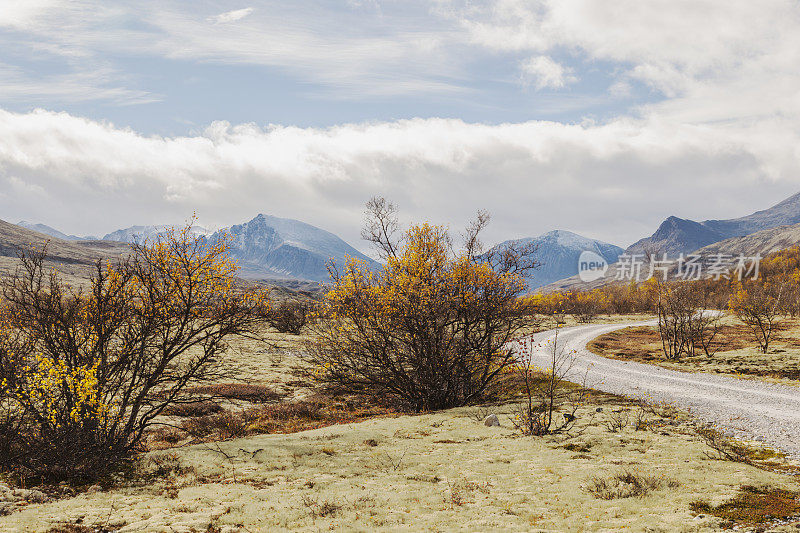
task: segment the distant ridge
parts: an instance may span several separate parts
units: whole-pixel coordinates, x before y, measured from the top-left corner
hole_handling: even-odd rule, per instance
[[[81,237],[73,235],[68,235],[63,233],[56,229],[44,224],[38,223],[32,223],[23,220],[17,223],[16,225],[24,228],[54,237],[64,240],[70,241],[91,240],[99,240],[94,236]]]
[[[92,273],[95,263],[99,260],[112,260],[130,252],[129,246],[120,243],[101,241],[85,241],[65,240],[54,236],[0,220],[0,271],[11,272],[19,266],[18,254],[20,250],[31,251],[40,251],[47,247],[47,266],[54,267],[69,281],[78,284],[85,282]]]
[[[640,240],[627,248],[626,253],[642,253],[646,250],[676,256],[681,253],[687,253],[720,241],[734,237],[744,236],[767,229],[800,223],[800,192],[771,207],[740,218],[725,220],[707,220],[703,222],[697,222],[672,216],[665,220],[652,236]]]
[[[152,241],[163,235],[170,229],[174,227],[169,225],[137,225],[126,228],[117,230],[104,236],[102,240],[131,243],[141,243],[145,241]],[[192,226],[189,234],[196,235],[207,235],[212,232],[200,226]]]

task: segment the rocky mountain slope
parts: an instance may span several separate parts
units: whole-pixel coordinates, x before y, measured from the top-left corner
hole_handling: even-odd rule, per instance
[[[527,276],[529,288],[534,289],[561,279],[577,274],[579,257],[583,251],[591,251],[603,257],[609,264],[615,262],[624,249],[615,245],[592,239],[564,230],[555,230],[536,237],[503,242],[494,248],[501,249],[512,244],[525,246],[533,244],[536,248],[535,258],[542,265]]]
[[[663,222],[652,236],[639,240],[625,251],[630,254],[642,253],[646,250],[676,256],[681,253],[688,253],[708,245],[730,238],[744,236],[767,229],[800,223],[800,192],[769,208],[740,218],[724,220],[708,220],[701,222],[671,217]]]
[[[254,279],[262,279],[283,278],[325,282],[329,279],[326,264],[331,259],[339,266],[344,265],[348,256],[364,261],[369,267],[379,269],[380,265],[360,252],[332,233],[300,221],[260,214],[250,221],[221,230],[208,237],[212,242],[227,233],[231,238],[231,253],[242,269],[242,276]]]
[[[153,241],[174,226],[167,225],[137,225],[126,228],[117,230],[104,236],[102,240],[130,243],[140,243],[146,241]],[[193,226],[190,234],[200,236],[207,235],[212,232],[200,226]]]
[[[758,231],[745,236],[735,237],[717,242],[699,249],[693,252],[704,257],[710,257],[720,254],[735,256],[743,255],[750,257],[759,254],[763,257],[771,253],[800,244],[800,223]]]

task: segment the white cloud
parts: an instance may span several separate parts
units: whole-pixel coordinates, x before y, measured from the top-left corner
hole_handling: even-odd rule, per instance
[[[6,218],[40,220],[70,232],[99,233],[135,223],[178,223],[196,209],[205,225],[219,226],[240,222],[262,211],[301,219],[339,233],[357,245],[362,203],[375,193],[394,199],[411,220],[462,225],[477,208],[487,208],[497,216],[488,240],[536,234],[559,227],[626,244],[650,232],[668,214],[701,218],[736,216],[766,206],[797,189],[799,136],[790,120],[763,125],[768,134],[754,143],[752,128],[678,125],[653,119],[620,119],[604,124],[567,125],[541,121],[496,125],[470,124],[457,120],[434,119],[345,125],[324,129],[213,123],[200,135],[189,137],[143,136],[133,131],[64,114],[43,111],[21,114],[0,112],[0,182],[18,179],[47,194],[33,201],[14,187],[1,186],[0,210]],[[767,179],[773,186],[759,188]]]
[[[571,69],[566,68],[559,63],[546,56],[538,56],[527,59],[521,64],[521,68],[523,75],[523,81],[528,84],[531,77],[537,89],[550,88],[556,89],[565,87],[568,84],[577,81],[577,78],[571,74]]]
[[[795,67],[800,61],[800,10],[794,0],[770,0],[765,2],[708,0],[672,0],[599,2],[595,0],[495,0],[476,2],[464,0],[440,0],[440,12],[459,23],[469,34],[473,43],[498,52],[524,52],[544,56],[556,50],[570,52],[578,63],[589,61],[609,62],[617,73],[618,81],[641,81],[670,98],[689,97],[714,90],[733,114],[740,95],[731,89],[753,84],[769,91],[775,91],[775,82],[783,91],[800,86],[800,73]],[[777,105],[786,104],[782,98]]]
[[[217,24],[225,24],[241,20],[251,15],[254,9],[251,7],[229,11],[207,18],[208,21]]]
[[[20,29],[30,28],[36,21],[49,12],[60,7],[64,3],[60,0],[27,0],[23,1],[15,0],[0,0],[0,27],[4,27]]]

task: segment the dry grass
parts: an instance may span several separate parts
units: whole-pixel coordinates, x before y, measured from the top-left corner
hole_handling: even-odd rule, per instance
[[[78,524],[64,524],[59,526],[55,526],[48,530],[48,533],[100,533],[104,531],[111,531],[105,529],[92,527]]]
[[[397,414],[391,409],[367,404],[359,398],[316,395],[305,399],[268,404],[255,408],[235,410],[226,410],[198,416],[192,416],[182,421],[178,427],[156,429],[151,435],[148,444],[150,449],[164,449],[188,442],[214,442],[258,434],[293,433],[339,424],[353,423],[380,416],[393,416]]]
[[[664,359],[657,327],[635,327],[618,330],[601,336],[590,342],[588,348],[598,355],[616,359],[656,365],[676,370],[709,372],[748,377],[766,378],[770,380],[790,383],[800,380],[800,321],[787,321],[785,328],[775,334],[769,354],[760,353],[749,331],[732,317],[725,317],[720,331],[711,346],[716,352],[710,357],[703,354],[671,361]]]
[[[522,438],[510,423],[516,391],[498,395],[498,404],[413,416],[398,415],[355,398],[334,398],[318,395],[294,373],[304,363],[293,355],[299,339],[272,333],[269,347],[247,339],[235,342],[226,357],[237,378],[286,396],[286,400],[257,405],[227,405],[224,411],[184,417],[175,424],[194,424],[202,442],[188,447],[187,433],[170,427],[159,430],[161,446],[173,449],[144,455],[147,465],[135,480],[122,481],[106,489],[24,506],[0,520],[0,532],[42,532],[68,524],[101,525],[109,530],[174,531],[308,531],[332,530],[613,531],[621,530],[696,531],[715,530],[729,518],[706,511],[699,517],[693,506],[707,501],[719,506],[737,495],[742,484],[791,493],[797,485],[789,477],[747,464],[718,459],[685,416],[670,408],[646,407],[612,395],[593,391],[580,412],[573,436]],[[764,450],[750,454],[765,462],[785,460]],[[497,413],[502,427],[484,427],[483,416]],[[623,426],[613,420],[622,413],[629,417]],[[647,414],[647,423],[638,423],[639,414]]]
[[[773,522],[800,517],[800,493],[793,491],[778,488],[747,486],[742,486],[738,494],[733,498],[719,505],[711,505],[703,501],[697,501],[690,504],[693,512],[713,515],[723,520],[722,527],[728,528],[738,526],[768,525]]]
[[[200,386],[189,388],[184,392],[188,395],[202,395],[229,400],[237,400],[255,403],[265,403],[275,401],[280,399],[283,396],[266,385],[259,384],[239,383],[221,383]]]
[[[597,498],[607,500],[636,497],[642,498],[663,487],[676,488],[680,485],[675,481],[665,479],[664,475],[651,475],[629,470],[625,470],[606,477],[594,477],[587,483],[587,491]]]

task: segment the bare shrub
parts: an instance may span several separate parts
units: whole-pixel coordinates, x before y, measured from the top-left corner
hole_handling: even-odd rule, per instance
[[[719,431],[709,426],[697,429],[697,434],[703,439],[707,446],[712,449],[714,453],[706,453],[709,458],[721,459],[748,464],[754,464],[751,455],[751,449],[745,445],[725,435]]]
[[[779,281],[770,282],[764,281],[753,281],[747,284],[739,284],[737,291],[731,298],[729,302],[729,309],[748,327],[762,352],[767,353],[773,333],[780,328],[784,310],[785,290],[785,284]]]
[[[281,399],[282,396],[266,385],[242,383],[220,383],[191,387],[186,390],[187,395],[208,397],[208,399],[215,399],[238,400],[254,403],[267,403]]]
[[[221,412],[224,409],[218,403],[208,400],[195,401],[184,403],[178,403],[167,407],[161,413],[167,416],[186,417],[198,417],[205,416]]]
[[[357,398],[344,396],[334,397],[316,395],[302,400],[273,403],[254,408],[236,411],[228,410],[220,413],[184,420],[181,425],[184,435],[188,434],[200,440],[207,441],[222,440],[255,434],[290,433],[338,424],[355,422],[376,416],[392,414],[392,410],[372,405],[366,405]]]
[[[198,438],[213,436],[215,440],[224,440],[246,436],[248,433],[248,425],[255,417],[254,413],[247,411],[234,412],[229,410],[225,410],[220,413],[192,418],[185,421],[180,425],[183,429],[192,436]]]
[[[628,426],[630,418],[630,412],[626,409],[620,409],[616,410],[608,410],[608,419],[606,422],[606,427],[608,431],[616,433],[621,431]]]
[[[534,363],[534,351],[537,347],[530,338],[516,342],[514,349],[516,360],[513,370],[518,376],[523,384],[524,403],[518,405],[516,415],[513,420],[514,425],[526,435],[541,435],[566,432],[573,427],[577,419],[577,410],[584,402],[588,392],[585,386],[571,383],[567,379],[582,378],[573,374],[574,352],[567,352],[558,345],[558,330],[547,347],[548,366],[537,372]]]
[[[635,412],[633,424],[635,431],[640,431],[648,429],[651,427],[652,423],[647,415],[648,411],[646,407],[643,402],[639,402],[639,405]]]
[[[313,313],[313,307],[311,303],[307,301],[289,300],[281,302],[275,304],[270,311],[267,318],[271,326],[281,333],[289,333],[293,335],[299,335],[304,327],[309,323]]]
[[[607,500],[636,497],[641,498],[665,486],[674,487],[678,486],[677,482],[671,480],[667,481],[661,477],[626,470],[605,478],[593,477],[588,483],[586,489],[596,498]]]
[[[707,310],[708,304],[705,292],[700,290],[693,282],[665,282],[652,277],[647,283],[658,319],[658,327],[664,356],[668,359],[680,359],[683,355],[694,356],[701,350],[708,356],[714,355],[710,347],[719,330],[719,313]]]
[[[312,498],[308,496],[302,496],[302,502],[303,504],[313,518],[323,518],[336,515],[337,512],[342,509],[341,505],[335,502],[327,500],[320,502],[318,498]]]

